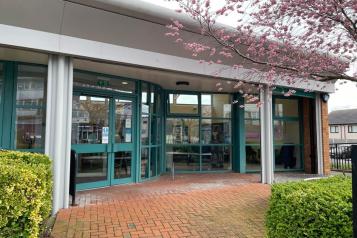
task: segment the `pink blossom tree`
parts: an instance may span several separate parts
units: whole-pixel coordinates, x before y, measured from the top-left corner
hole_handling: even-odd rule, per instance
[[[357,0],[223,0],[219,1],[201,0],[169,0],[177,3],[178,7],[177,11],[190,17],[197,23],[198,29],[189,29],[176,19],[166,27],[170,30],[165,34],[176,42],[180,44],[203,64],[224,64],[237,71],[236,77],[238,81],[233,87],[241,87],[244,83],[239,70],[246,65],[254,65],[249,74],[250,77],[259,75],[258,84],[263,81],[272,87],[277,84],[277,80],[282,81],[293,87],[295,84],[311,82],[307,79],[321,82],[334,82],[338,79],[349,80],[357,82],[357,74],[346,74],[350,64],[357,61]],[[204,35],[203,40],[195,40],[185,37],[182,30],[194,30]],[[223,18],[233,19],[229,27],[223,25],[218,22]],[[288,96],[295,92],[291,89],[286,95]],[[220,71],[214,73],[214,75],[220,77]],[[219,2],[219,6],[211,6]],[[209,43],[206,38],[211,39]]]

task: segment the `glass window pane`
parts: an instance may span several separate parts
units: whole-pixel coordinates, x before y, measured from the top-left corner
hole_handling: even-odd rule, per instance
[[[149,160],[149,148],[144,148],[142,149],[141,150],[141,178],[148,178],[149,176],[149,164],[148,166]]]
[[[141,139],[142,145],[148,145],[149,143],[149,115],[147,115],[143,114],[141,120]]]
[[[170,171],[174,162],[174,164],[175,171],[196,171],[200,170],[200,150],[199,146],[168,146],[166,150],[167,162],[167,167]]]
[[[166,121],[166,143],[169,144],[195,144],[199,143],[199,120],[197,119],[190,119],[186,118],[178,119],[168,118]]]
[[[181,114],[198,114],[198,95],[178,94],[169,94],[169,99],[170,107],[169,109],[170,113]]]
[[[298,145],[279,145],[281,146],[276,146],[274,147],[275,161],[275,170],[284,169],[300,169],[302,168],[301,157],[301,147]]]
[[[84,183],[102,181],[107,180],[107,153],[85,153],[83,154],[78,154],[78,165],[77,172],[76,183]]]
[[[28,105],[41,106],[45,104],[45,84],[47,77],[47,69],[48,68],[44,67],[25,65],[18,65],[17,80],[16,104],[16,105],[20,106],[21,105]]]
[[[3,91],[4,75],[3,64],[0,63],[0,105],[2,104],[3,100]]]
[[[114,177],[115,179],[126,178],[130,178],[131,176],[131,169],[132,153],[130,152],[116,152],[114,156]]]
[[[297,121],[274,120],[274,143],[279,145],[284,144],[300,144],[300,129],[299,122]]]
[[[231,125],[230,120],[216,119],[202,119],[201,126],[202,140],[204,144],[230,144],[231,142]]]
[[[150,112],[149,107],[149,85],[146,83],[142,83],[142,88],[141,86],[142,94],[141,92],[142,97],[141,95],[142,107],[142,113],[148,113]]]
[[[106,76],[100,75],[93,73],[74,71],[73,80],[74,86],[75,86],[98,89],[102,89],[119,92],[126,93],[134,93],[135,91],[135,82],[130,80],[120,78],[116,77]]]
[[[116,106],[115,117],[115,142],[118,143],[131,143],[132,141],[132,128],[133,122],[132,105],[132,101],[115,99]]]
[[[226,146],[203,146],[202,149],[202,170],[226,170],[231,169],[231,151],[230,147]]]
[[[16,127],[15,131],[16,137],[15,144],[15,148],[20,149],[25,149],[42,148],[44,143],[45,119],[45,115],[44,110],[40,109],[16,108]]]
[[[203,94],[201,97],[201,112],[203,117],[211,117],[226,118],[230,118],[231,116],[231,96],[227,94]]]
[[[150,160],[150,176],[156,176],[157,174],[157,148],[155,147],[151,147],[150,152],[151,153]]]
[[[261,169],[261,152],[260,145],[246,145],[246,170],[249,171],[260,171]]]
[[[161,126],[157,124],[157,117],[154,115],[152,115],[151,118],[151,145],[156,145],[158,140],[158,126]]]
[[[245,128],[246,140],[246,144],[260,144],[260,120],[245,120]]]
[[[259,107],[255,104],[245,102],[247,101],[245,99],[244,110],[245,119],[259,119],[260,117],[260,111]]]
[[[109,123],[108,119],[109,115],[109,99],[101,97],[79,96],[74,95],[73,98],[72,121],[72,144],[105,144],[109,142]]]
[[[275,106],[275,116],[278,117],[298,117],[298,99],[286,99],[276,98],[274,108]]]

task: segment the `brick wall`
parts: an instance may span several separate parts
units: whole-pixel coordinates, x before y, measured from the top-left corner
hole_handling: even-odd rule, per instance
[[[323,164],[324,166],[323,171],[325,175],[329,175],[330,173],[330,167],[329,148],[329,133],[328,114],[328,107],[327,103],[323,102],[321,102],[321,113],[322,119],[321,117],[322,125],[322,133],[323,153]]]

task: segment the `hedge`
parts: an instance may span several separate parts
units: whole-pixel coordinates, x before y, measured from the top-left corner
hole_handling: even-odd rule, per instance
[[[50,215],[52,204],[52,181],[51,162],[46,155],[26,152],[4,151],[0,151],[0,237],[38,237],[41,223]]]
[[[311,238],[352,237],[352,182],[351,177],[345,176],[335,176],[333,177],[309,181],[295,182],[291,182],[283,184],[276,184],[272,186],[272,195],[270,201],[266,219],[267,235],[272,238],[282,238],[307,237]]]

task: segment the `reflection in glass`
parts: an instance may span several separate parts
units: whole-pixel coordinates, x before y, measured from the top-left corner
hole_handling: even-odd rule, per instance
[[[109,112],[109,99],[101,97],[79,96],[74,95],[73,98],[72,121],[72,144],[104,144],[108,143],[109,139],[109,124],[108,120]]]
[[[94,182],[107,180],[107,154],[105,153],[85,153],[83,154],[78,154],[78,161],[77,176],[76,181],[77,183],[81,183]]]
[[[115,77],[99,75],[94,73],[91,73],[75,71],[74,70],[73,81],[74,86],[76,86],[97,89],[102,89],[119,92],[126,93],[134,93],[135,91],[135,82],[125,79]]]
[[[275,116],[278,117],[298,117],[298,99],[296,99],[276,98],[274,107],[275,109]]]
[[[167,160],[167,168],[170,169],[172,168],[172,164],[174,163],[175,170],[188,171],[196,171],[200,170],[200,147],[198,146],[167,146],[166,152]]]
[[[169,104],[170,102],[169,111],[170,113],[179,114],[198,114],[198,95],[180,94],[169,94]]]
[[[285,145],[274,146],[275,162],[275,169],[279,170],[280,169],[300,169],[302,168],[301,159],[301,150],[299,145],[294,145],[285,144]]]
[[[156,176],[157,174],[157,148],[155,147],[151,147],[150,152],[151,153],[150,160],[150,176]]]
[[[16,137],[15,144],[15,148],[20,149],[26,149],[39,148],[43,147],[45,126],[44,125],[45,118],[44,117],[44,113],[42,109],[38,109],[16,108],[16,132],[15,130]]]
[[[4,77],[3,64],[0,63],[0,106],[3,100],[2,97],[3,97],[2,95],[3,89]]]
[[[203,117],[209,117],[226,118],[230,118],[231,116],[231,96],[227,94],[202,94],[201,97],[201,112]]]
[[[274,120],[274,143],[277,144],[300,144],[300,130],[299,121],[290,121],[278,120]]]
[[[246,144],[260,144],[260,121],[258,120],[245,120],[245,128],[246,140]]]
[[[45,99],[45,84],[47,76],[47,69],[44,67],[33,66],[27,65],[18,65],[17,80],[16,104],[19,106],[24,105],[29,105],[40,106],[44,105]]]
[[[160,125],[157,124],[157,116],[153,115],[151,118],[151,145],[156,145],[158,140],[158,128],[160,128]]]
[[[218,119],[202,119],[201,126],[202,140],[204,144],[230,144],[231,142],[231,127],[230,120]]]
[[[246,170],[254,171],[258,171],[261,170],[261,154],[260,145],[246,145]]]
[[[166,143],[169,144],[194,144],[199,143],[199,120],[197,119],[181,118],[180,119],[168,118],[166,124]]]
[[[142,145],[148,145],[149,143],[149,115],[142,115],[141,122],[141,139]]]
[[[131,152],[117,152],[115,153],[114,168],[114,177],[115,179],[126,178],[130,178],[131,176],[131,165],[132,157]]]
[[[142,90],[141,97],[142,109],[142,113],[146,113],[146,114],[150,112],[149,107],[149,87],[147,83],[142,83],[141,90]]]
[[[226,146],[203,146],[202,149],[202,170],[225,170],[230,169],[231,151],[230,147]]]
[[[259,119],[260,117],[260,111],[259,106],[258,108],[256,104],[249,103],[245,103],[244,108],[244,115],[245,119]]]
[[[142,149],[141,150],[141,178],[148,178],[149,176],[149,164],[148,166],[149,158],[149,148],[144,148]]]
[[[115,117],[115,142],[118,143],[131,143],[132,141],[132,130],[133,122],[132,105],[132,101],[115,99],[116,106]]]

